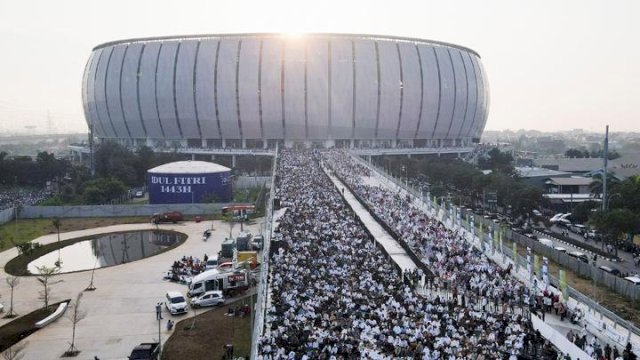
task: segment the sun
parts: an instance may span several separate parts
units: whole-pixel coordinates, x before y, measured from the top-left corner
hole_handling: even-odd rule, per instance
[[[305,36],[306,33],[301,31],[286,31],[282,33],[283,37],[284,37],[288,39],[299,39]]]

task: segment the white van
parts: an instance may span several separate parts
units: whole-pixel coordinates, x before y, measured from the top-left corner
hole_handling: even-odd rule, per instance
[[[215,269],[217,268],[219,264],[218,255],[211,255],[213,256],[209,257],[208,258],[205,265],[205,271],[208,270]]]

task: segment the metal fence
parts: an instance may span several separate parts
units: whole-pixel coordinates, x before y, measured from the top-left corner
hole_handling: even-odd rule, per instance
[[[1,211],[0,212],[0,225],[1,225],[5,224],[11,221],[15,218],[15,208],[8,208]]]
[[[638,300],[640,289],[628,281],[603,271],[593,266],[522,235],[510,230],[505,230],[505,237],[515,242],[520,246],[531,248],[533,252],[546,256],[562,266],[586,277],[595,277],[595,282],[607,286],[622,294]],[[599,316],[601,324],[606,318],[612,325],[612,329],[602,326],[599,330],[613,341],[624,347],[630,338],[635,350],[640,339],[640,330],[634,325],[602,306],[591,298],[568,285],[567,290],[569,297],[578,303],[582,303],[594,313],[593,317]],[[399,180],[387,174],[383,169],[373,166],[357,156],[352,157],[364,165],[374,169],[382,176],[392,183],[419,199],[425,199],[424,194],[418,189],[411,187]],[[525,258],[517,254],[514,262],[514,255],[511,248],[504,246],[496,250],[503,258],[517,264],[516,268],[526,268],[528,264]],[[495,225],[492,221],[475,215],[474,220],[475,226],[483,224],[484,229],[490,229]],[[617,339],[610,334],[615,333],[619,327],[624,328],[627,335]],[[560,280],[549,273],[549,281],[551,285],[559,289]],[[485,248],[486,253],[490,252],[489,236],[485,233],[484,244],[480,246]],[[430,206],[437,215],[444,207],[434,203]],[[468,222],[462,221],[461,226],[470,231]],[[445,218],[448,216],[445,211]]]
[[[257,354],[258,341],[264,332],[268,295],[268,284],[269,276],[271,239],[273,222],[273,204],[276,190],[275,187],[276,173],[279,157],[279,153],[276,148],[275,155],[273,159],[272,170],[272,176],[270,180],[270,192],[267,201],[267,206],[265,216],[265,229],[261,262],[260,279],[257,288],[257,300],[255,306],[254,317],[255,321],[252,328],[251,351],[251,359],[255,359]]]
[[[21,219],[25,218],[29,219],[36,218],[51,218],[55,217],[62,218],[110,217],[147,216],[151,216],[156,213],[160,213],[170,211],[179,211],[186,215],[210,215],[220,213],[222,208],[229,205],[229,203],[213,203],[209,204],[151,204],[129,205],[89,205],[67,206],[26,206],[21,209],[20,214]]]

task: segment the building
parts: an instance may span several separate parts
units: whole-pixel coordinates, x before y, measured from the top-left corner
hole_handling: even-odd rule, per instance
[[[204,200],[215,200],[215,202],[227,202],[231,201],[232,194],[230,174],[231,169],[214,163],[202,161],[179,161],[161,165],[147,171],[147,186],[150,204],[187,203],[198,203]]]
[[[523,182],[529,185],[538,187],[546,190],[547,186],[547,181],[551,177],[568,177],[572,175],[571,173],[559,171],[536,167],[525,166],[523,167],[515,167],[516,172]]]
[[[229,148],[240,149],[272,148],[277,144],[288,146],[305,145],[381,148],[429,147],[440,148],[470,148],[479,141],[486,122],[489,102],[487,77],[477,52],[461,46],[428,40],[372,35],[338,34],[310,34],[296,38],[275,34],[228,34],[165,37],[123,40],[102,44],[93,49],[83,76],[82,96],[87,124],[97,141],[113,140],[129,146],[147,145],[154,148],[211,149]]]

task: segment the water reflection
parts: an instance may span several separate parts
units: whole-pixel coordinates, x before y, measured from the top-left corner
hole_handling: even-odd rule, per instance
[[[85,270],[122,264],[138,260],[155,254],[166,248],[175,244],[180,240],[180,234],[171,232],[159,231],[138,231],[134,232],[103,234],[96,238],[78,242],[42,256],[28,264],[28,269],[33,275],[38,273],[37,267],[45,266],[50,267],[59,267],[61,273]]]

